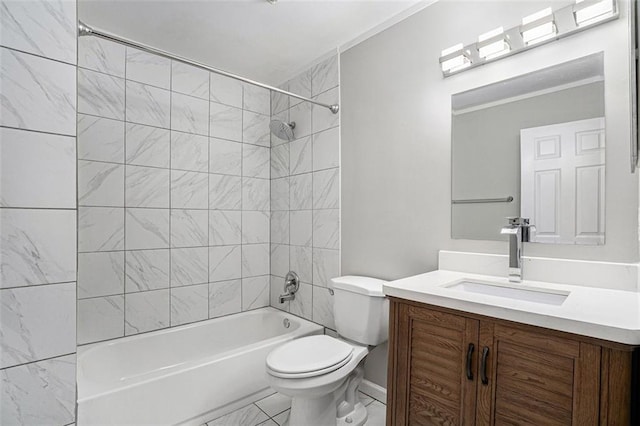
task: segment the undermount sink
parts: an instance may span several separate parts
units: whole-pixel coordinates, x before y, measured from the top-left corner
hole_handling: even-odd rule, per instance
[[[445,286],[446,288],[461,292],[487,295],[511,299],[558,306],[564,302],[568,296],[569,292],[527,287],[528,288],[517,287],[517,284],[511,286],[500,284],[466,280],[461,280]]]

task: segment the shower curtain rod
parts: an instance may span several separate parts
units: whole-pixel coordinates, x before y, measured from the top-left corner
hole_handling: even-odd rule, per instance
[[[141,43],[135,42],[131,40],[88,25],[78,20],[78,26],[79,36],[95,36],[100,38],[129,46],[173,60],[197,67],[224,76],[251,84],[295,98],[321,106],[330,110],[333,114],[337,114],[339,110],[339,105],[335,104],[331,105],[319,102],[278,88],[262,83],[222,70],[161,50]]]

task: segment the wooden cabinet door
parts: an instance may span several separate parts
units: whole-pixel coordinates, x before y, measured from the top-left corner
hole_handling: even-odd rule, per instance
[[[390,358],[389,399],[388,425],[475,425],[476,386],[476,370],[472,368],[473,377],[467,378],[467,358],[470,343],[477,349],[479,321],[416,306],[393,302],[391,311],[392,321],[396,325],[391,327],[390,346],[393,352]],[[476,354],[477,350],[473,350],[470,365],[475,368]]]
[[[575,425],[580,426],[597,425],[599,418],[600,368],[601,347],[576,341],[548,333],[537,332],[490,321],[482,321],[480,328],[480,342],[478,362],[479,376],[483,375],[485,365],[482,361],[483,350],[487,349],[486,364],[487,384],[478,381],[478,425]]]

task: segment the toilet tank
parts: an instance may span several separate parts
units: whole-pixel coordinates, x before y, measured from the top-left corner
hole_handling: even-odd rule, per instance
[[[340,336],[358,343],[375,346],[386,341],[388,337],[389,303],[382,291],[382,286],[386,281],[374,278],[359,276],[344,276],[331,279],[331,286],[334,291],[333,301],[336,330]]]

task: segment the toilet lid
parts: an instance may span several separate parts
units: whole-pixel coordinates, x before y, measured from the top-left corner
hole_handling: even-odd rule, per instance
[[[267,366],[274,375],[282,377],[309,377],[327,373],[335,370],[346,364],[351,358],[353,354],[353,347],[347,343],[325,335],[318,335],[296,339],[280,346],[272,351],[267,357],[266,362]]]

